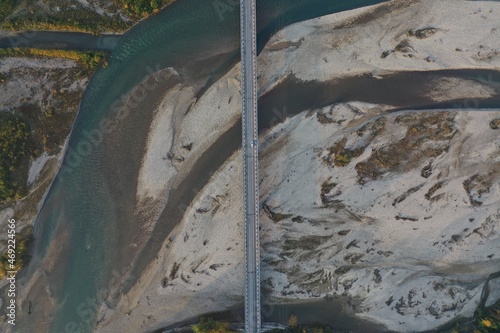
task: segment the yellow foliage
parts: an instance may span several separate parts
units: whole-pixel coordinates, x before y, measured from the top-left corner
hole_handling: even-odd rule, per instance
[[[106,63],[105,59],[106,55],[105,52],[97,51],[76,51],[72,50],[50,49],[26,48],[8,48],[4,49],[0,49],[0,56],[19,57],[63,58],[76,61],[91,69],[95,69],[100,63]]]
[[[483,319],[481,322],[482,325],[486,327],[491,327],[492,325],[491,321],[488,319]]]

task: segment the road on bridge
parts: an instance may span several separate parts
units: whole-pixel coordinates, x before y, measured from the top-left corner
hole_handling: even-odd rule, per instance
[[[241,58],[242,76],[241,87],[243,100],[242,123],[243,179],[243,202],[245,221],[245,265],[246,269],[245,286],[245,333],[261,333],[260,268],[259,212],[258,165],[258,140],[257,105],[257,77],[256,54],[256,13],[255,0],[240,0],[241,14]]]

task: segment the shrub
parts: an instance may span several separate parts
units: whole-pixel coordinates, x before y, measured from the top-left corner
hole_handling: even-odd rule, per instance
[[[4,49],[0,49],[0,57],[24,57],[47,58],[62,58],[76,61],[90,70],[96,69],[100,64],[107,65],[107,53],[102,51],[77,51],[71,50],[49,49],[25,48],[6,48]]]
[[[192,329],[194,333],[227,333],[236,332],[234,331],[229,329],[229,324],[227,323],[223,323],[216,321],[215,321],[211,318],[206,318],[202,317],[198,323],[198,324],[194,325]]]
[[[14,116],[0,115],[0,202],[20,197],[24,195],[26,190],[25,185],[25,174],[23,178],[17,173],[23,162],[28,164],[28,157],[37,155],[37,150],[31,135],[31,130],[28,124],[19,118]]]
[[[18,5],[18,0],[2,0],[0,3],[0,21],[2,21],[10,15],[15,10]]]
[[[115,0],[115,2],[119,7],[123,8],[126,14],[132,18],[136,20],[140,19],[149,15],[157,12],[162,8],[174,1],[172,0]]]

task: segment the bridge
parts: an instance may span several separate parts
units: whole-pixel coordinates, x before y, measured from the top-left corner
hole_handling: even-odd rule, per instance
[[[245,267],[246,271],[245,282],[245,333],[261,333],[260,267],[260,246],[259,223],[259,194],[258,183],[259,179],[258,166],[258,137],[257,104],[256,25],[256,0],[240,0],[241,20],[241,68],[242,73],[241,86],[243,107],[242,112],[242,140],[243,162],[243,202],[245,221]]]

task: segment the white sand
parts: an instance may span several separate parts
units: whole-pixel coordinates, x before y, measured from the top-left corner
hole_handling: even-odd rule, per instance
[[[259,71],[259,85],[265,91],[274,85],[270,83],[278,81],[291,72],[301,80],[311,80],[328,81],[339,77],[372,73],[380,76],[389,71],[426,70],[436,70],[446,68],[500,68],[500,57],[498,19],[500,12],[500,3],[490,1],[436,0],[400,0],[326,16],[289,26],[274,35],[261,55]],[[438,29],[433,35],[424,39],[406,36],[407,31],[421,29],[430,27]],[[408,53],[394,52],[384,58],[380,58],[383,52],[393,50],[402,40],[407,40],[414,50]],[[276,45],[300,41],[300,47],[290,47],[276,51]],[[375,15],[375,19],[364,19],[363,15],[376,9],[379,14]]]
[[[168,92],[164,98],[162,103],[157,111],[149,132],[148,140],[147,151],[143,158],[142,166],[138,181],[138,191],[137,195],[140,202],[149,197],[156,198],[169,187],[169,182],[177,172],[175,166],[169,159],[169,155],[174,137],[175,128],[175,124],[174,114],[185,113],[193,96],[193,91],[189,88],[184,88],[179,85]]]
[[[292,216],[277,223],[262,214],[263,262],[272,261],[274,266],[264,266],[263,280],[270,279],[276,297],[311,298],[335,294],[345,294],[365,300],[356,309],[364,316],[378,321],[397,331],[418,331],[435,327],[458,315],[470,316],[477,305],[483,283],[487,276],[498,269],[500,248],[498,225],[500,221],[500,177],[498,156],[500,152],[499,132],[489,128],[489,120],[500,117],[500,112],[459,112],[456,117],[458,132],[450,142],[450,151],[434,159],[423,159],[412,169],[402,173],[387,174],[379,180],[358,185],[355,165],[368,158],[372,151],[401,140],[406,132],[405,126],[395,123],[396,113],[388,117],[385,132],[367,146],[364,153],[345,167],[327,167],[321,161],[326,149],[343,137],[348,137],[347,146],[358,144],[362,141],[356,133],[359,125],[348,130],[336,124],[323,125],[318,122],[315,114],[309,117],[302,115],[294,118],[281,128],[274,129],[281,134],[262,152],[261,165],[266,175],[261,186],[261,200],[277,212]],[[479,207],[471,206],[462,182],[477,173],[492,177],[492,187],[481,198],[483,205]],[[336,204],[329,208],[321,203],[321,184],[328,179],[337,184],[334,189]],[[440,199],[428,201],[424,196],[439,180],[447,183],[432,196],[442,195]],[[423,187],[395,206],[391,205],[395,198],[419,185]],[[434,173],[427,179],[420,176],[420,170],[432,160]],[[346,115],[348,108],[338,107],[333,114],[347,118],[346,122],[361,115]],[[319,243],[311,248],[301,248],[307,236],[316,236]],[[333,273],[339,267],[351,267],[346,274]],[[396,220],[396,216],[415,218],[419,221]],[[355,265],[349,261],[357,255],[362,256]],[[404,318],[398,313],[395,306],[399,301]],[[342,230],[351,230],[345,237],[337,233]],[[391,296],[394,301],[390,307],[384,304]],[[292,217],[301,216],[302,222],[292,222]],[[381,277],[381,282],[375,282],[377,268]],[[435,287],[437,283],[442,283],[442,289]],[[319,240],[322,235],[328,239]]]
[[[27,182],[28,186],[34,183],[38,178],[45,165],[46,162],[51,159],[55,157],[53,156],[49,156],[45,151],[41,156],[34,160],[30,162],[30,166],[29,171],[28,180]]]

